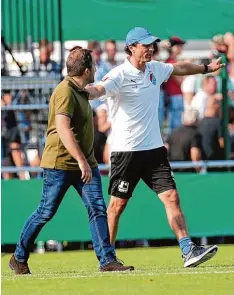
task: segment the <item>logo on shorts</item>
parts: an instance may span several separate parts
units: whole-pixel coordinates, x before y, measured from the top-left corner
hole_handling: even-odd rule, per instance
[[[128,191],[129,186],[129,182],[125,181],[120,181],[120,184],[118,185],[118,189],[120,192],[127,193]]]

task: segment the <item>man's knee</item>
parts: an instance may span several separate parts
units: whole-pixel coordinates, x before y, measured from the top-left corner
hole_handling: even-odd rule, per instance
[[[107,210],[107,214],[110,215],[120,216],[124,210],[126,206],[128,201],[127,199],[124,199],[113,197],[112,196]]]
[[[176,189],[172,189],[170,190],[169,190],[159,194],[159,197],[166,207],[167,206],[178,206],[180,205],[180,201],[178,193]]]
[[[56,212],[57,211],[55,211],[51,209],[43,208],[44,209],[38,208],[36,212],[36,213],[39,217],[41,223],[46,223],[52,219]]]
[[[105,202],[102,196],[100,196],[95,198],[89,199],[89,201],[85,203],[85,206],[87,210],[90,217],[99,216],[106,216],[106,210],[107,210]]]

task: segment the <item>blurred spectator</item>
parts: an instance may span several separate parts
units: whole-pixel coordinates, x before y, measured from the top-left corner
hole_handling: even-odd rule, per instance
[[[93,58],[96,64],[95,82],[97,82],[101,80],[109,71],[109,68],[106,62],[101,59],[102,51],[100,43],[97,41],[90,41],[88,44],[87,49],[91,50]]]
[[[2,128],[2,154],[3,162],[4,166],[10,166],[14,165],[17,167],[22,167],[24,163],[23,159],[23,155],[21,149],[21,140],[16,118],[14,110],[3,110],[1,118]],[[1,105],[3,106],[12,105],[12,96],[10,92],[6,91],[2,96],[1,101]],[[19,178],[23,181],[25,178],[25,172],[19,172]],[[3,175],[4,179],[9,179],[13,176],[9,173],[4,173]]]
[[[52,61],[51,54],[53,53],[54,49],[53,44],[48,41],[49,40],[44,39],[44,40],[39,41],[39,45],[40,53],[39,59],[36,65],[36,74],[42,77],[49,76],[53,77],[54,76],[59,76],[61,72],[61,65],[56,62],[53,59]]]
[[[217,82],[215,77],[213,76],[208,76],[205,76],[202,82],[202,87],[196,94],[193,98],[191,104],[192,108],[196,109],[199,113],[199,117],[201,120],[204,116],[205,111],[207,102],[209,98],[209,97],[213,96],[217,98],[221,99],[221,96],[218,94],[216,94],[217,86]]]
[[[183,81],[181,85],[181,89],[183,93],[184,105],[185,108],[189,108],[191,104],[192,100],[194,96],[201,88],[201,84],[203,77],[204,76],[200,74],[197,75],[191,75],[184,77]],[[199,61],[193,61],[194,63],[201,64],[209,64],[211,60],[207,59],[203,59]],[[188,60],[186,61],[192,62],[192,60]]]
[[[104,164],[110,164],[110,147],[111,129],[111,124],[109,116],[109,112],[107,103],[102,103],[97,109],[98,124],[98,128],[99,132],[104,133],[106,136],[107,137],[106,142],[104,147],[103,156],[103,160]]]
[[[90,41],[88,44],[87,49],[91,50],[93,59],[96,64],[95,82],[101,81],[101,80],[109,71],[109,67],[107,63],[101,59],[102,51],[100,43],[97,41]],[[96,111],[96,108],[103,103],[100,100],[96,99],[97,100],[90,100],[90,104],[93,110]]]
[[[183,78],[178,76],[171,76],[165,84],[164,88],[167,96],[167,98],[169,101],[169,129],[170,131],[180,126],[181,124],[181,119],[182,113],[184,109],[183,95],[182,94],[181,85]],[[178,56],[182,53],[184,45],[186,42],[178,37],[174,36],[169,39],[167,43],[163,43],[163,44],[169,55],[168,60],[167,58],[166,63],[175,63],[179,60],[177,60]]]
[[[31,123],[31,113],[33,112],[25,110],[27,111],[16,111],[17,120],[19,124],[18,126],[20,130],[20,132],[21,138],[23,143],[27,143],[30,139],[30,132],[32,128]],[[22,90],[17,93],[14,98],[13,103],[14,104],[20,105],[29,104],[31,103],[28,93],[26,90]]]
[[[198,89],[196,88],[197,80],[197,75],[189,75],[191,76],[186,76],[183,81],[181,85],[181,89],[183,94],[184,102],[184,106],[185,110],[187,107],[188,109],[191,104],[192,100]]]
[[[103,164],[103,157],[104,149],[107,137],[106,137],[105,133],[99,131],[98,128],[98,119],[97,115],[95,111],[93,111],[93,115],[94,131],[94,151],[95,157],[98,163],[99,164]]]
[[[226,54],[227,60],[228,60],[227,69],[229,77],[228,86],[228,92],[231,103],[234,107],[234,37],[233,33],[227,32],[226,34],[222,35],[218,35],[214,36],[212,40],[214,49],[215,49],[214,56],[216,57],[221,55],[222,53]]]
[[[203,154],[202,156],[204,160],[219,160],[223,159],[223,154],[224,140],[222,134],[221,127],[221,123],[219,118],[220,112],[220,103],[216,100],[214,96],[210,96],[207,101],[203,119],[200,122],[199,127],[199,131],[201,135],[202,152]]]
[[[165,145],[168,150],[168,156],[170,161],[193,161],[195,162],[201,160],[201,140],[200,135],[197,128],[198,120],[198,111],[191,109],[187,109],[182,115],[182,119],[183,125],[176,129],[172,131],[172,132],[167,139]]]
[[[107,63],[109,70],[110,70],[118,65],[117,61],[116,60],[117,49],[116,42],[115,40],[110,39],[105,42],[105,51],[107,55],[106,63]]]

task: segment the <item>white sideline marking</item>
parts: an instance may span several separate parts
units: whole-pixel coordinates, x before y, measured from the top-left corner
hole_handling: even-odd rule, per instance
[[[87,278],[107,277],[122,276],[151,276],[172,275],[189,275],[210,274],[234,274],[234,268],[233,270],[219,271],[220,270],[214,271],[198,271],[178,272],[164,272],[156,273],[150,272],[152,273],[136,272],[120,272],[106,273],[104,274],[99,272],[95,274],[89,275],[60,275],[52,274],[51,272],[51,276],[46,276],[34,275],[6,277],[2,276],[2,280],[7,280],[9,281],[22,278],[25,279],[37,279],[41,280],[58,279],[66,279]],[[112,274],[112,276],[109,275]]]

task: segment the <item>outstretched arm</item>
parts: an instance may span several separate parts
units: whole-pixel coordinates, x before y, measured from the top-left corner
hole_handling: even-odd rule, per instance
[[[204,64],[200,65],[193,64],[189,62],[180,62],[173,64],[174,68],[173,72],[171,73],[174,75],[182,76],[187,75],[202,74],[207,73],[211,73],[216,71],[225,66],[226,65],[221,63],[221,58],[219,58],[217,59],[206,66]]]
[[[90,94],[89,96],[89,100],[95,99],[100,97],[106,94],[105,88],[104,87],[100,85],[95,85],[97,86],[86,86],[85,89]]]

